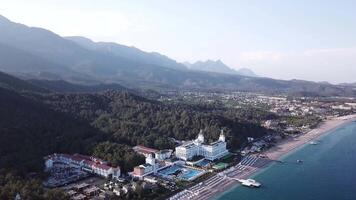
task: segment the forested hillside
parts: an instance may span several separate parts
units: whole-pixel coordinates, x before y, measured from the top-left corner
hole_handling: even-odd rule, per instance
[[[0,88],[10,89],[11,90],[16,91],[20,91],[39,92],[49,92],[49,91],[39,86],[38,86],[31,84],[28,82],[12,76],[7,74],[0,71]]]
[[[206,138],[210,141],[217,139],[220,129],[224,129],[227,135],[228,147],[235,151],[249,137],[260,137],[269,131],[259,126],[259,120],[271,117],[269,113],[259,110],[254,111],[241,109],[226,108],[218,104],[211,104],[193,105],[177,103],[165,103],[148,99],[137,94],[150,93],[141,91],[134,94],[126,90],[113,90],[97,93],[52,93],[48,90],[5,74],[0,77],[1,86],[0,91],[0,199],[12,199],[18,192],[25,199],[66,199],[61,192],[43,189],[40,183],[43,176],[43,156],[57,152],[66,153],[80,153],[97,156],[108,161],[114,166],[119,165],[123,172],[131,171],[134,166],[144,163],[144,158],[133,151],[131,147],[140,144],[160,149],[175,147],[173,139],[184,140],[195,138],[200,129],[204,130]]]
[[[43,165],[43,156],[56,152],[65,152],[70,153],[79,152],[86,153],[91,151],[95,144],[105,138],[103,133],[95,129],[84,122],[76,120],[67,114],[56,112],[48,108],[41,103],[28,99],[13,91],[0,88],[0,199],[13,199],[17,193],[24,199],[34,200],[63,199],[67,199],[61,192],[52,190],[45,191],[42,187],[40,178],[42,175]],[[28,174],[33,174],[29,180]]]
[[[144,162],[143,158],[135,153],[130,147],[124,144],[110,144],[111,136],[95,128],[84,120],[72,116],[68,113],[59,112],[52,109],[40,102],[23,96],[30,93],[17,93],[14,91],[0,88],[0,200],[13,199],[18,192],[23,199],[35,200],[48,199],[67,199],[64,194],[59,191],[53,190],[43,190],[40,179],[44,176],[43,171],[43,156],[57,152],[66,153],[81,153],[89,155],[95,155],[110,160],[112,165],[120,165],[124,172],[131,170],[135,166]]]
[[[70,115],[54,111],[48,108],[40,102],[28,99],[14,92],[0,88],[0,158],[0,164],[1,168],[10,169],[15,169],[21,172],[37,172],[42,170],[43,162],[42,157],[53,152],[66,152],[70,153],[79,152],[87,152],[99,141],[104,139],[104,133],[103,133],[80,120],[72,118]]]
[[[267,113],[252,113],[246,110],[228,109],[215,105],[206,105],[196,106],[176,104],[168,104],[146,99],[142,97],[126,92],[114,91],[108,91],[103,93],[91,94],[61,94],[39,95],[33,97],[47,104],[58,111],[69,113],[76,116],[77,118],[87,120],[92,126],[112,135],[115,142],[133,145],[142,144],[147,146],[161,149],[165,148],[174,147],[171,138],[182,140],[187,140],[195,137],[202,128],[210,141],[217,139],[221,129],[224,129],[227,134],[229,147],[238,148],[249,136],[256,137],[264,135],[267,131],[258,125],[259,118],[269,117]]]

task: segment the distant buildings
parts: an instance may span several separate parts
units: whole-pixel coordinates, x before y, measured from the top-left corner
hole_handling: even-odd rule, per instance
[[[81,169],[81,170],[101,176],[106,177],[106,178],[110,176],[115,179],[119,178],[121,174],[120,167],[113,167],[109,166],[106,162],[98,158],[77,154],[72,155],[64,154],[51,154],[53,155],[46,156],[45,159],[45,164],[46,170],[50,170],[53,166],[55,163],[59,163],[66,164],[72,167]]]
[[[175,148],[175,154],[177,158],[181,159],[186,161],[191,159],[195,156],[202,156],[208,160],[212,161],[220,158],[228,154],[229,153],[226,147],[225,135],[224,134],[222,130],[219,138],[218,141],[208,144],[204,144],[204,137],[202,132],[201,130],[197,138],[193,141],[188,142],[182,145]]]

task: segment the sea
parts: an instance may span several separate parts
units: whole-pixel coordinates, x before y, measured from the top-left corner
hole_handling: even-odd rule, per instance
[[[260,171],[251,177],[262,184],[261,188],[249,188],[241,186],[234,187],[217,196],[212,199],[219,200],[356,200],[356,122],[351,122],[326,133],[315,140],[319,144],[315,145],[308,143],[281,158],[285,163],[274,163],[268,167]],[[303,163],[297,163],[296,160],[303,160]]]

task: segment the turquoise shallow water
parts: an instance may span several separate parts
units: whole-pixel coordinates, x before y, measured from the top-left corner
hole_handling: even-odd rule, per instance
[[[283,158],[286,163],[284,164],[275,163],[266,169],[252,177],[262,183],[262,187],[258,189],[253,189],[239,186],[234,188],[215,198],[218,200],[356,200],[356,123],[352,122],[334,130],[318,139],[321,142],[317,145],[306,144],[303,147]],[[297,159],[304,160],[303,164],[296,164]]]

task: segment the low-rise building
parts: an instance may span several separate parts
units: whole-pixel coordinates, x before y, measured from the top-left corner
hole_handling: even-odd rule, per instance
[[[171,157],[173,151],[168,149],[164,149],[166,150],[162,150],[155,152],[155,158],[159,160],[163,160],[167,159]]]
[[[110,176],[115,179],[117,179],[120,177],[121,173],[120,167],[113,167],[108,165],[107,162],[95,157],[82,155],[78,154],[71,155],[65,154],[51,154],[53,155],[46,156],[45,159],[45,164],[46,170],[47,170],[51,169],[56,162],[66,164],[70,166],[75,168],[79,168],[84,171],[91,173],[108,178]]]
[[[136,145],[138,146],[133,147],[133,149],[136,153],[146,156],[144,157],[148,157],[148,156],[156,153],[157,152],[159,151],[156,149],[151,148],[140,145]]]
[[[129,173],[132,176],[137,178],[142,179],[148,175],[155,174],[160,170],[171,165],[171,163],[163,161],[164,160],[159,160],[153,157],[153,154],[151,154],[146,157],[146,163],[138,166],[134,167],[134,171]]]

